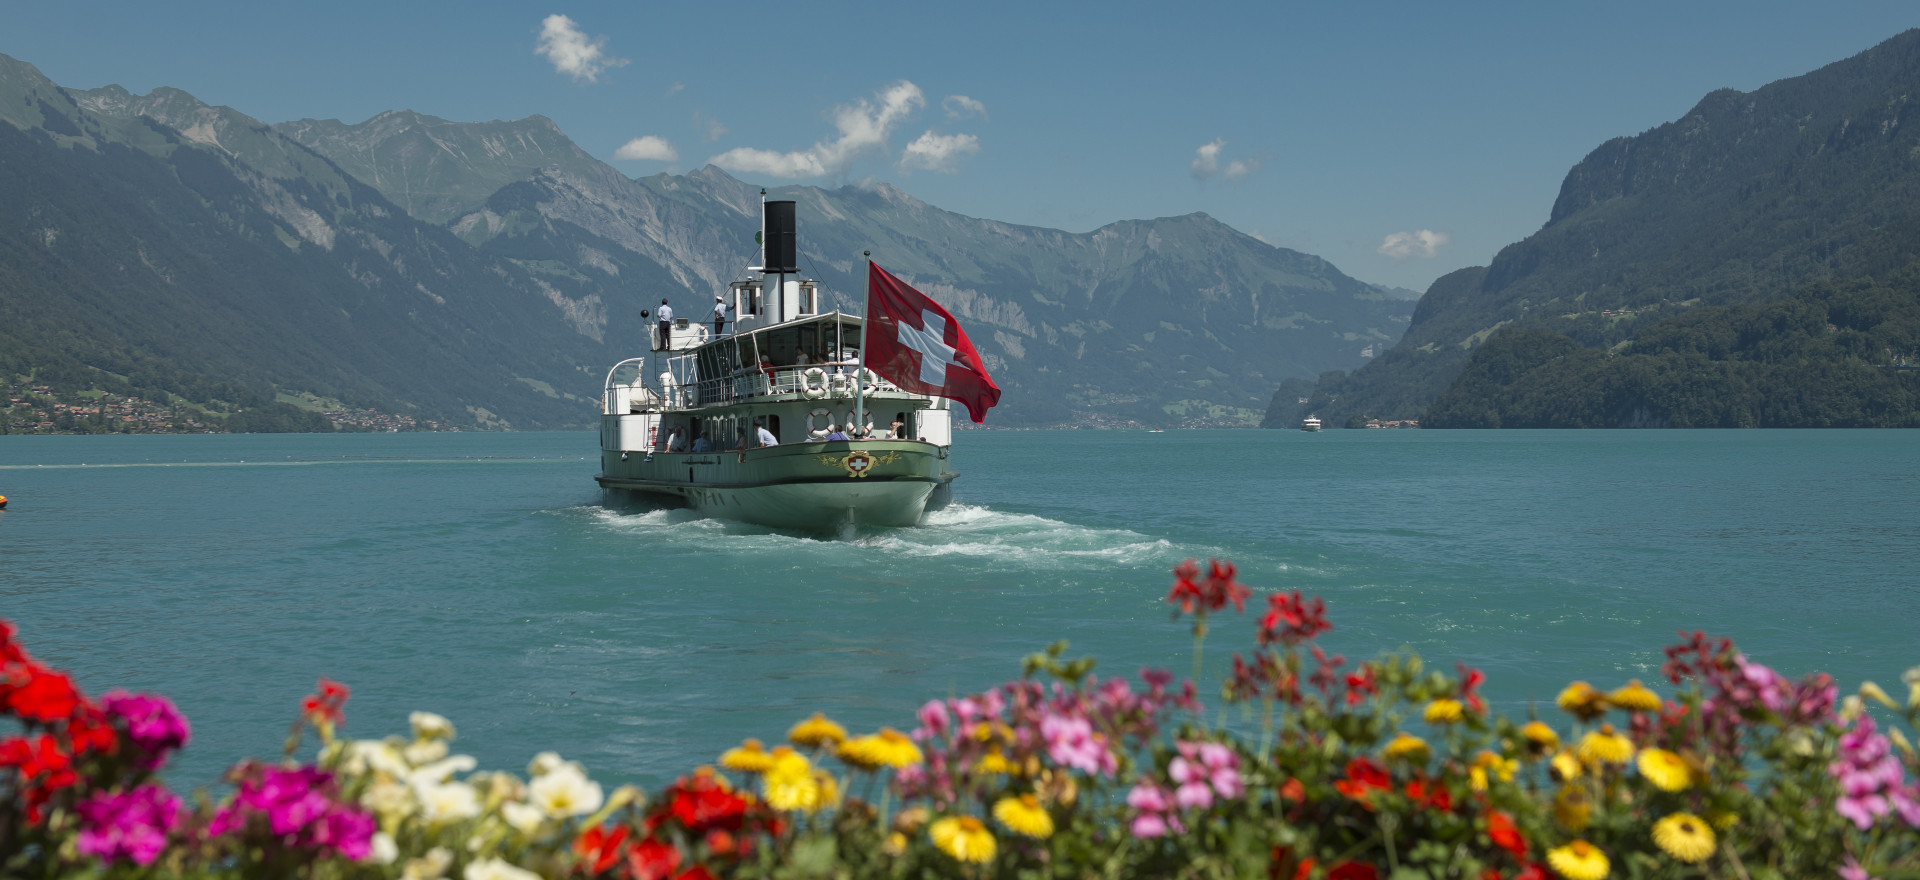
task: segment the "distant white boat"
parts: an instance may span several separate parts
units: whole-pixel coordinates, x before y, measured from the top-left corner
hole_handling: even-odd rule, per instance
[[[1307,432],[1319,432],[1322,428],[1322,423],[1315,415],[1310,415],[1303,419],[1301,426],[1301,430]]]

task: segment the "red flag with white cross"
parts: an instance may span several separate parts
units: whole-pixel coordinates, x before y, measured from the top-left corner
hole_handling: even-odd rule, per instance
[[[863,365],[905,391],[947,398],[964,403],[974,423],[983,423],[986,411],[997,403],[1002,393],[989,375],[977,351],[952,315],[930,298],[891,275],[876,264],[870,262]]]

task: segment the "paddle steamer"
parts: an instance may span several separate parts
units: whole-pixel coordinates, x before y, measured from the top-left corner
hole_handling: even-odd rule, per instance
[[[713,322],[679,317],[666,326],[652,321],[651,349],[646,355],[625,359],[610,369],[604,386],[599,485],[695,507],[708,514],[782,528],[832,533],[851,526],[910,526],[951,498],[952,408],[948,399],[905,391],[859,365],[864,317],[820,311],[820,286],[798,272],[794,202],[763,199],[763,265],[752,267],[728,289],[730,318],[716,334]],[[762,446],[757,435],[763,426],[779,444]]]

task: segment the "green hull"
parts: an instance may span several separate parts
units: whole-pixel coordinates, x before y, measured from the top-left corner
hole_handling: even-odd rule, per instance
[[[949,468],[948,448],[910,440],[805,441],[741,452],[647,454],[602,450],[602,471],[595,480],[607,489],[632,491],[676,500],[711,514],[781,528],[833,533],[845,525],[902,527],[916,525],[926,510],[945,502],[949,483],[958,475]]]

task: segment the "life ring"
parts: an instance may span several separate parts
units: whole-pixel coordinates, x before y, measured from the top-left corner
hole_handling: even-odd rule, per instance
[[[807,420],[807,426],[810,439],[820,440],[826,438],[830,432],[826,429],[819,426],[818,421],[822,416],[830,420],[833,412],[823,407],[810,411]],[[829,421],[828,427],[832,427],[833,423]]]
[[[868,368],[862,368],[859,374],[865,383],[864,389],[864,393],[871,394],[879,390],[879,384],[881,377],[875,372]]]
[[[804,371],[802,375],[802,393],[806,399],[819,399],[825,397],[828,392],[828,384],[825,371],[817,366]]]
[[[855,424],[857,415],[850,409],[844,416],[844,429],[850,437],[856,437]],[[868,437],[872,437],[873,425],[873,412],[867,411],[864,426]]]

